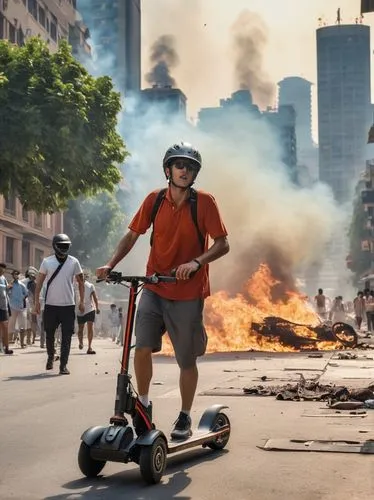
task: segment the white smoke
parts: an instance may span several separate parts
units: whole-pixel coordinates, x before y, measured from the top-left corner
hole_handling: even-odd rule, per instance
[[[290,182],[286,167],[281,160],[281,150],[278,140],[266,122],[231,114],[231,126],[225,136],[203,132],[189,123],[171,117],[158,107],[150,107],[144,115],[130,120],[125,113],[121,118],[121,127],[127,130],[124,134],[131,156],[124,168],[124,175],[130,199],[128,218],[131,218],[149,191],[164,187],[166,183],[162,168],[162,159],[167,147],[182,140],[193,143],[201,152],[203,159],[203,168],[197,180],[196,187],[212,193],[215,197],[228,230],[231,252],[221,260],[211,265],[212,290],[225,289],[231,292],[239,290],[262,259],[273,260],[281,278],[288,282],[292,274],[299,273],[313,263],[323,260],[325,249],[341,219],[330,192],[324,185],[316,184],[309,188],[299,188]],[[149,246],[149,235],[139,239],[137,245],[119,267],[126,272],[144,272]],[[137,109],[135,98],[127,98],[125,104],[128,111]],[[203,74],[195,65],[189,74]],[[183,79],[178,77],[181,89],[185,91]],[[189,17],[190,34],[193,20]],[[186,64],[184,56],[179,58]],[[179,52],[179,39],[176,45]]]

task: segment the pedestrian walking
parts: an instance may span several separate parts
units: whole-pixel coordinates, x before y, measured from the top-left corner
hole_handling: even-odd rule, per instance
[[[79,312],[84,313],[84,285],[82,269],[78,259],[68,254],[72,243],[66,234],[59,234],[54,236],[52,244],[55,254],[42,260],[38,276],[35,294],[36,314],[40,314],[40,293],[45,279],[46,283],[44,300],[45,304],[43,317],[48,357],[46,367],[47,371],[53,369],[55,350],[55,331],[61,324],[61,341],[60,374],[65,375],[71,374],[67,367],[71,344],[71,338],[74,333],[75,317],[74,282],[74,278],[78,280],[79,292]]]

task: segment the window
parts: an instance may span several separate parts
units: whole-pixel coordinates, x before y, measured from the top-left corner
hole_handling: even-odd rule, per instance
[[[32,15],[36,20],[37,18],[37,1],[35,0],[28,0],[28,10]]]
[[[0,39],[4,39],[5,34],[4,31],[4,23],[5,19],[3,15],[2,15],[0,11]]]
[[[23,46],[24,44],[24,34],[21,28],[19,28],[17,32],[17,41],[18,45]]]
[[[51,222],[52,218],[51,220],[51,214],[47,213],[46,216],[46,225],[47,229],[51,229],[52,225]]]
[[[46,17],[45,10],[40,6],[39,5],[38,12],[38,19],[40,24],[44,27],[46,26]]]
[[[4,212],[5,214],[15,216],[16,210],[16,200],[15,196],[4,197]]]
[[[14,262],[14,238],[9,237],[5,237],[5,261],[8,263],[13,264]]]
[[[11,24],[9,22],[9,36],[8,38],[11,43],[16,43],[17,38],[16,37],[16,31],[15,27]]]
[[[23,221],[28,222],[29,220],[29,213],[23,206],[22,209],[22,217]]]
[[[22,267],[28,267],[30,264],[30,243],[27,241],[22,240]]]
[[[35,213],[34,222],[35,227],[40,228],[42,228],[42,214],[38,213]]]
[[[53,14],[51,17],[50,28],[50,32],[51,38],[55,41],[57,41],[57,19]]]
[[[35,249],[35,267],[39,268],[44,257],[44,253],[43,250],[37,249]]]

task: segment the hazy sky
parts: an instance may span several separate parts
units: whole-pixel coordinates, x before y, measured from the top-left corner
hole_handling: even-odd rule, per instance
[[[176,48],[180,58],[180,63],[171,74],[188,97],[188,111],[190,116],[195,116],[201,107],[217,105],[220,98],[229,96],[231,92],[237,90],[234,77],[234,60],[232,50],[232,27],[242,11],[246,9],[260,15],[267,27],[267,43],[264,49],[263,60],[263,71],[268,74],[269,80],[275,83],[286,76],[295,75],[304,77],[314,83],[316,82],[316,37],[315,32],[319,25],[318,18],[322,17],[329,24],[335,23],[337,8],[341,7],[341,15],[344,23],[353,23],[360,11],[360,0],[142,0],[143,28],[142,38],[143,48],[143,75],[149,68],[149,53],[151,44],[162,34],[173,34],[176,38]],[[374,13],[365,16],[365,23],[370,25],[374,33]]]

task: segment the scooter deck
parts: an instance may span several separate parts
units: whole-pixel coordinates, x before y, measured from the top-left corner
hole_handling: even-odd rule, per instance
[[[174,453],[197,446],[201,446],[213,440],[226,432],[230,431],[230,425],[222,426],[218,431],[200,430],[198,429],[194,431],[191,437],[185,440],[168,440],[167,445],[168,449],[167,450],[168,454]]]

